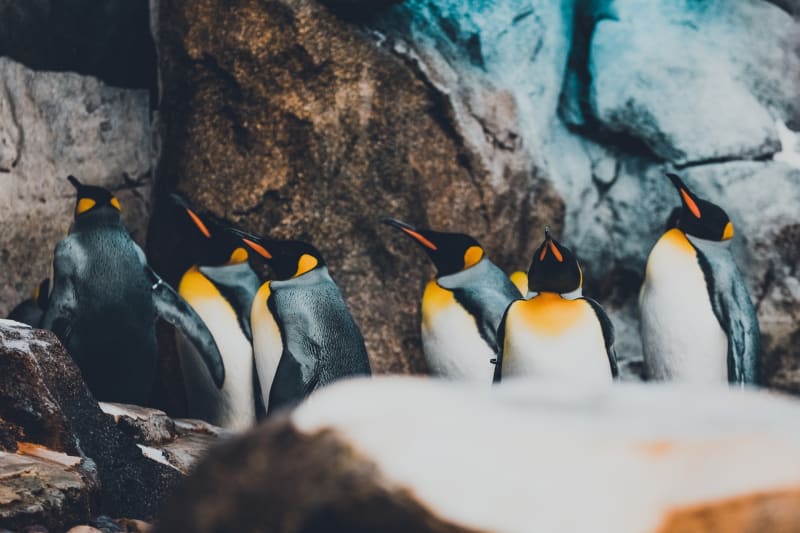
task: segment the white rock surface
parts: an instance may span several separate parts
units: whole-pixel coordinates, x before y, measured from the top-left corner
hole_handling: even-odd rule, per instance
[[[787,397],[732,389],[630,384],[579,388],[528,381],[511,381],[491,390],[411,378],[376,378],[333,385],[315,394],[292,414],[294,424],[309,435],[328,428],[354,446],[356,453],[375,462],[391,487],[407,489],[441,518],[480,530],[512,532],[539,531],[579,532],[720,531],[718,520],[730,520],[725,531],[765,531],[764,524],[783,526],[800,524],[800,461],[796,461],[800,443],[800,403]],[[676,527],[696,512],[706,520],[689,531]]]
[[[150,125],[148,92],[143,90],[126,90],[109,87],[93,78],[69,73],[36,72],[0,56],[0,229],[0,269],[4,274],[0,292],[0,315],[4,316],[17,303],[28,297],[40,280],[48,276],[54,246],[66,233],[71,223],[75,200],[73,187],[64,179],[71,173],[86,183],[96,184],[115,190],[123,206],[123,218],[136,240],[142,244],[145,234],[153,154]]]

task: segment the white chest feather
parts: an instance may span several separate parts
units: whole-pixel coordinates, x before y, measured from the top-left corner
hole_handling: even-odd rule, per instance
[[[728,375],[727,364],[727,338],[713,311],[704,275],[697,260],[696,252],[684,235],[676,228],[666,233],[652,250],[648,260],[646,277],[640,295],[641,329],[646,372],[650,378],[664,380],[676,380],[700,383],[726,383]]]
[[[191,415],[203,418],[228,429],[242,430],[251,426],[255,419],[253,388],[253,362],[252,346],[242,330],[236,312],[210,281],[194,267],[184,275],[179,286],[179,293],[194,309],[204,322],[214,338],[224,363],[225,380],[221,391],[215,387],[200,356],[195,350],[187,349],[186,343],[181,343],[179,353],[186,378],[187,398]]]
[[[480,382],[491,385],[495,366],[490,362],[496,355],[480,334],[475,319],[455,299],[452,292],[441,287],[435,281],[431,281],[426,288],[423,299],[421,332],[424,354],[430,370],[433,375],[450,379]]]
[[[271,291],[270,282],[266,282],[261,286],[254,299],[251,312],[251,325],[256,368],[258,375],[265,407],[268,407],[269,394],[283,350],[283,343],[278,325],[267,304]]]
[[[532,376],[550,380],[589,383],[593,382],[602,383],[612,381],[610,365],[600,322],[591,306],[583,300],[566,300],[556,294],[542,293],[529,300],[515,302],[506,316],[504,348],[502,366],[502,377]]]

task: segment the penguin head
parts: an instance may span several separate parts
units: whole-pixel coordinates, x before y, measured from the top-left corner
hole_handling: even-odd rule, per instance
[[[483,248],[475,239],[466,234],[441,232],[425,229],[419,229],[399,220],[388,218],[383,220],[384,223],[401,231],[411,238],[422,247],[437,268],[437,277],[453,274],[467,269],[478,263],[485,255]]]
[[[545,239],[535,252],[528,273],[529,292],[547,292],[563,294],[572,292],[582,287],[582,271],[577,259],[569,249],[551,237],[549,225],[545,227]]]
[[[75,188],[77,192],[76,199],[75,216],[75,220],[87,219],[100,214],[115,216],[118,220],[121,207],[119,200],[108,190],[104,188],[96,186],[82,184],[78,179],[71,175],[66,178]]]
[[[676,174],[666,173],[668,177],[676,188],[681,198],[682,205],[674,226],[687,234],[702,239],[716,241],[725,241],[731,239],[734,234],[733,224],[725,211],[717,205],[697,197]]]
[[[193,248],[197,255],[197,263],[206,266],[213,266],[232,265],[247,262],[248,258],[248,253],[240,238],[225,230],[228,224],[210,214],[199,214],[183,196],[173,192],[170,196],[175,205],[185,214],[195,232],[198,239],[193,239]]]
[[[284,280],[297,277],[326,265],[318,250],[306,242],[294,240],[280,240],[261,237],[233,228],[228,228],[229,232],[238,237],[245,246],[254,252],[254,256],[267,263],[273,271],[275,280]]]

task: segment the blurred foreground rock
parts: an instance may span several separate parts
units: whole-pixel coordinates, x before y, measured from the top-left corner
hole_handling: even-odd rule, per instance
[[[421,226],[466,231],[485,242],[488,253],[504,265],[527,266],[529,242],[540,238],[545,222],[559,226],[564,203],[539,177],[523,148],[498,125],[518,120],[514,102],[504,94],[485,94],[482,110],[494,120],[476,121],[451,104],[444,89],[427,77],[424,66],[378,49],[369,36],[312,0],[201,0],[191,3],[160,0],[158,43],[161,61],[163,138],[155,207],[148,244],[152,265],[174,283],[188,257],[186,239],[176,234],[164,195],[177,188],[195,204],[257,233],[308,240],[322,251],[362,330],[375,373],[425,371],[419,344],[419,303],[424,285],[435,271],[421,251],[378,222],[390,214]]]
[[[0,316],[4,316],[18,303],[27,298],[42,279],[49,276],[55,244],[65,236],[72,221],[75,202],[74,188],[66,181],[67,174],[74,174],[85,182],[109,188],[119,197],[125,224],[136,240],[143,243],[149,202],[152,150],[148,92],[141,90],[126,90],[109,87],[92,78],[70,73],[36,72],[7,58],[0,57],[0,228],[0,269],[3,273],[3,282],[0,286]]]
[[[796,460],[800,439],[800,403],[785,397],[742,390],[630,384],[584,389],[527,381],[510,382],[490,391],[417,378],[376,378],[332,385],[294,411],[216,449],[185,482],[164,509],[158,531],[316,532],[329,531],[484,531],[507,532],[551,531],[583,533],[589,531],[684,533],[720,532],[733,533],[792,532],[800,528],[800,463]]]
[[[0,319],[0,526],[16,530],[35,523],[58,532],[101,514],[119,517],[150,519],[177,482],[220,434],[218,429],[198,421],[170,420],[162,412],[130,406],[103,405],[110,414],[105,414],[90,394],[78,369],[53,334]]]

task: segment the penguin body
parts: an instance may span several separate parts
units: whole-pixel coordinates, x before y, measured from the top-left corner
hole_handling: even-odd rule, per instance
[[[310,245],[299,241],[282,241],[260,238],[234,229],[246,245],[272,267],[275,277],[261,286],[253,302],[251,316],[256,364],[263,397],[267,400],[267,414],[298,402],[316,390],[341,378],[371,374],[368,358],[362,335],[351,314],[338,287],[331,277],[319,252]]]
[[[516,376],[535,376],[545,379],[573,381],[587,383],[611,381],[613,376],[602,323],[595,305],[585,298],[567,299],[556,293],[541,292],[527,300],[515,301],[509,308],[504,321],[505,332],[501,371],[501,378]]]
[[[521,296],[514,286],[502,271],[488,259],[484,257],[473,267],[429,281],[422,298],[422,319],[421,330],[424,355],[432,374],[453,379],[478,381],[490,384],[494,371],[491,360],[496,358],[498,350],[496,335],[497,328],[510,301]]]
[[[497,338],[497,329],[510,302],[522,297],[520,290],[485,254],[479,243],[467,234],[448,233],[416,228],[398,220],[386,219],[385,223],[407,234],[424,249],[437,268],[437,276],[427,284],[423,295],[421,309],[421,333],[423,353],[432,375],[449,379],[491,383],[494,372],[493,360],[497,358],[500,348]]]
[[[727,338],[712,308],[704,274],[700,267],[697,250],[679,229],[670,229],[658,242],[653,249],[648,260],[645,282],[640,295],[641,315],[641,327],[643,332],[644,352],[651,355],[644,360],[647,377],[660,380],[677,380],[701,383],[722,383],[727,381],[727,360],[723,357],[709,357],[709,354],[727,354]]]
[[[536,251],[528,274],[530,295],[528,299],[516,301],[509,305],[499,329],[503,349],[494,373],[496,383],[507,377],[531,376],[558,381],[589,383],[611,382],[618,374],[614,346],[614,332],[612,324],[599,304],[591,299],[579,296],[582,284],[582,272],[576,259],[569,249],[552,239],[547,228],[545,240]]]
[[[200,355],[191,343],[179,332],[178,349],[186,390],[188,408],[190,417],[203,419],[227,429],[238,431],[246,429],[254,424],[256,419],[256,402],[254,392],[254,368],[250,329],[249,310],[259,285],[259,280],[247,263],[215,267],[192,267],[182,276],[178,292],[191,305],[207,326],[219,349],[225,369],[225,381],[221,390],[216,387]],[[243,325],[242,315],[247,325]]]
[[[80,184],[75,178],[69,177],[78,192],[75,221],[68,236],[57,244],[54,257],[52,290],[41,326],[54,331],[78,365],[91,391],[99,401],[146,404],[155,378],[157,363],[157,346],[155,332],[155,320],[157,315],[184,329],[196,345],[202,349],[217,381],[222,382],[223,372],[213,338],[197,316],[185,302],[148,267],[144,253],[132,239],[120,221],[118,200],[105,189]]]
[[[747,292],[746,285],[726,242],[733,237],[733,227],[727,215],[721,208],[694,195],[676,174],[667,174],[681,196],[682,208],[670,216],[667,230],[654,247],[648,259],[645,278],[640,294],[641,331],[646,375],[651,379],[674,380],[703,384],[716,383],[757,384],[760,378],[760,335],[755,309]]]
[[[185,211],[196,230],[192,249],[197,255],[195,263],[182,275],[177,291],[204,321],[217,344],[225,370],[225,379],[222,388],[217,388],[200,354],[180,331],[176,332],[176,341],[186,393],[188,416],[202,419],[230,430],[237,431],[246,429],[254,424],[258,413],[263,412],[254,367],[250,313],[254,297],[260,285],[258,277],[247,262],[248,254],[237,239],[225,231],[224,223],[209,214],[199,215],[181,196],[173,195],[174,202]]]

